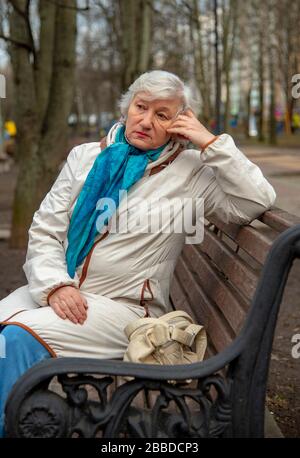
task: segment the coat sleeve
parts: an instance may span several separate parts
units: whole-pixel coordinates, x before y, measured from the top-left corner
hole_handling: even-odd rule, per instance
[[[39,209],[34,213],[33,220],[29,232],[29,240],[25,264],[22,266],[28,281],[29,292],[35,302],[42,306],[48,305],[47,299],[50,292],[64,285],[71,285],[75,287],[79,287],[79,280],[77,274],[73,279],[68,275],[65,257],[65,250],[63,242],[66,238],[69,224],[69,220],[68,211],[70,207],[71,190],[75,172],[78,166],[79,159],[79,154],[81,150],[81,146],[77,146],[70,151],[66,162],[52,187],[42,202]]]
[[[203,151],[200,156],[202,163],[206,165],[205,172],[207,180],[207,185],[204,194],[200,197],[204,197],[204,213],[206,217],[215,216],[227,223],[232,222],[239,224],[247,224],[249,223],[271,207],[274,203],[276,194],[272,186],[263,175],[259,167],[253,163],[238,149],[230,135],[226,134],[222,134]]]

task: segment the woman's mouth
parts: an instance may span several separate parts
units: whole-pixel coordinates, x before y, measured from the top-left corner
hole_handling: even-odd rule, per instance
[[[142,132],[136,131],[136,134],[143,137],[148,137],[150,136]]]

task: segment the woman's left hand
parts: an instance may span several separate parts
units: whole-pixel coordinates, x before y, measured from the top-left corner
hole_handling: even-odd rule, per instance
[[[166,131],[171,134],[176,134],[185,138],[190,141],[200,149],[203,149],[204,146],[216,137],[204,127],[196,117],[194,113],[191,109],[189,109],[178,115],[175,120],[172,124]]]

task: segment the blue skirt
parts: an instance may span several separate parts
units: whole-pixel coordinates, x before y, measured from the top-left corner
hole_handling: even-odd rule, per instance
[[[6,401],[13,386],[20,377],[30,368],[44,359],[51,358],[51,355],[45,347],[33,336],[27,331],[21,327],[16,325],[0,326],[0,438],[4,436],[4,411]]]

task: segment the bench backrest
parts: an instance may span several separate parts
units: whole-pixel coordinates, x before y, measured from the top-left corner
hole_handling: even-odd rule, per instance
[[[240,226],[233,224],[225,224],[214,219],[210,220],[205,228],[204,241],[198,245],[186,245],[177,263],[170,291],[170,298],[173,308],[187,311],[198,322],[205,326],[208,336],[208,346],[206,358],[218,353],[230,344],[239,332],[243,324],[257,285],[260,272],[273,241],[282,232],[292,226],[300,223],[300,218],[290,214],[280,209],[274,208],[262,215],[259,219],[246,226]]]

